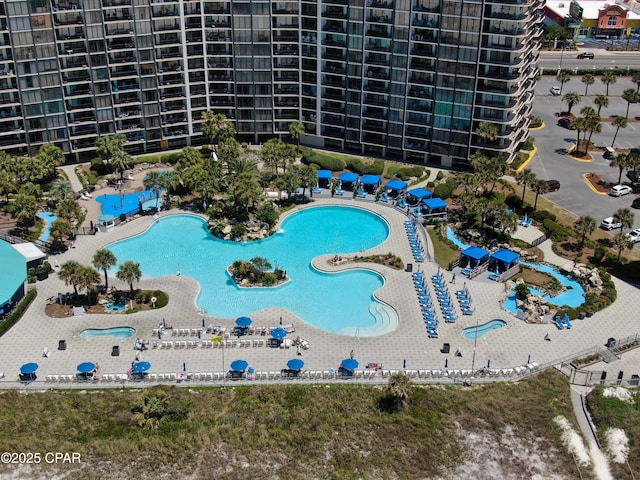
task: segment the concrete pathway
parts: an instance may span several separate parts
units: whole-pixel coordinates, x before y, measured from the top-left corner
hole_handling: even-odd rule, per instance
[[[58,168],[64,171],[69,181],[74,192],[78,193],[84,190],[84,188],[81,182],[75,172],[75,168],[79,166],[79,164],[73,164],[69,165],[64,165]]]

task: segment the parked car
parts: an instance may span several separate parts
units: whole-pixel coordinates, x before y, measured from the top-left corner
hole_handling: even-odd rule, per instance
[[[550,93],[555,96],[557,96],[561,94],[561,87],[557,86],[552,86],[550,89]]]
[[[603,219],[601,223],[600,228],[604,229],[605,230],[610,230],[623,227],[621,222],[617,222],[613,217],[608,217],[604,219]]]
[[[640,147],[635,147],[630,149],[630,153],[636,154],[640,154]]]
[[[582,52],[577,55],[578,60],[579,59],[593,59],[594,57],[594,53],[592,52]]]
[[[632,242],[635,243],[640,242],[640,228],[631,231],[626,234],[627,239]]]
[[[616,185],[610,190],[609,195],[612,196],[617,197],[625,195],[631,193],[633,190],[630,186],[626,185]]]
[[[631,205],[631,207],[636,209],[640,209],[640,198],[635,198],[637,199],[634,199]]]
[[[616,153],[615,149],[614,149],[611,147],[604,147],[604,150],[603,157],[608,160],[613,159]]]
[[[573,129],[571,123],[572,125],[572,120],[569,118],[563,117],[558,120],[557,124],[562,127],[568,129]]]
[[[557,180],[547,180],[548,187],[548,191],[551,192],[552,192],[556,191],[560,189],[560,182]]]

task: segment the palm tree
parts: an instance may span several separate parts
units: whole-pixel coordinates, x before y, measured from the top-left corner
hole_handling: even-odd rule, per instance
[[[120,173],[120,180],[123,181],[124,175],[124,171],[129,168],[132,161],[131,157],[126,151],[120,150],[115,152],[111,160],[111,164],[116,171]]]
[[[0,167],[0,194],[4,194],[8,203],[9,198],[9,194],[16,191],[16,184],[14,180],[12,175],[6,170]]]
[[[606,88],[606,95],[608,98],[609,94],[609,86],[616,83],[617,79],[615,75],[612,71],[608,70],[606,70],[603,74],[601,78],[601,81],[605,84]]]
[[[301,137],[305,135],[305,128],[303,123],[299,121],[293,121],[289,126],[289,133],[291,137],[296,143],[296,152],[299,153],[300,151],[300,141]]]
[[[210,141],[214,146],[214,151],[217,152],[217,148],[216,144],[227,138],[235,136],[235,128],[225,115],[221,113],[217,114],[211,111],[206,111],[201,115],[204,120],[202,127],[202,132]]]
[[[16,196],[10,206],[10,210],[13,217],[17,219],[18,223],[22,224],[26,234],[28,232],[28,228],[32,223],[37,212],[38,208],[37,200],[33,196],[22,193],[16,194]]]
[[[588,233],[589,235],[595,231],[596,227],[596,223],[595,219],[589,216],[583,216],[578,219],[574,224],[576,231],[581,234],[580,251],[584,246],[585,238]]]
[[[629,114],[630,105],[633,103],[638,103],[640,100],[640,94],[636,90],[631,88],[632,89],[625,89],[622,95],[622,98],[627,101],[627,108],[625,118],[628,118]]]
[[[48,199],[54,206],[64,199],[75,199],[75,194],[73,190],[69,181],[63,178],[58,178],[52,182],[52,183],[48,193]]]
[[[595,79],[594,75],[590,73],[587,73],[583,76],[581,81],[585,84],[585,97],[588,93],[588,90],[589,86],[594,84],[595,83]]]
[[[276,175],[278,175],[278,167],[282,162],[284,155],[284,142],[278,138],[272,138],[264,143],[260,155],[262,160],[265,165],[274,169]]]
[[[482,139],[483,146],[483,150],[486,154],[486,148],[488,143],[494,142],[498,139],[499,133],[499,128],[497,124],[490,122],[481,122],[475,132],[478,137]]]
[[[105,282],[105,290],[109,289],[108,288],[108,275],[107,273],[109,269],[117,264],[117,259],[113,253],[109,250],[104,248],[96,251],[92,259],[92,263],[95,268],[103,270],[104,274]]]
[[[571,71],[569,70],[562,70],[557,74],[557,79],[560,84],[560,93],[561,95],[562,91],[564,84],[571,80]]]
[[[612,148],[613,148],[620,128],[626,128],[628,125],[628,119],[620,116],[616,116],[613,122],[612,122],[616,129],[612,142]]]
[[[222,165],[227,168],[227,173],[231,173],[231,165],[238,161],[240,157],[239,144],[234,138],[228,138],[220,142],[219,147],[218,154],[218,158]]]
[[[156,196],[156,211],[159,203],[160,194],[162,190],[161,184],[161,178],[164,174],[164,172],[156,171],[151,171],[145,175],[143,181],[143,185],[145,189],[153,192]]]
[[[82,288],[86,289],[87,293],[95,289],[95,285],[100,281],[100,275],[93,267],[89,266],[80,266],[77,278],[77,286],[82,289]]]
[[[58,147],[48,142],[40,147],[37,155],[40,159],[45,169],[45,176],[55,177],[56,171],[56,167],[63,165],[65,162],[65,157],[63,151]]]
[[[115,153],[121,150],[126,142],[126,136],[120,133],[115,135],[98,137],[95,143],[96,149],[96,153],[104,160],[110,162]]]
[[[410,378],[402,372],[397,372],[391,376],[385,390],[393,397],[395,404],[396,410],[403,412],[407,410],[409,403],[408,403],[412,390],[412,383]]]
[[[69,199],[63,199],[58,206],[57,211],[59,217],[71,221],[79,218],[80,214],[80,208],[78,204],[75,200]]]
[[[578,117],[572,121],[570,125],[572,129],[576,130],[577,137],[576,148],[576,152],[579,152],[580,146],[580,133],[586,130],[586,121],[584,117]]]
[[[601,95],[597,95],[594,99],[594,104],[598,107],[597,112],[599,116],[602,108],[607,108],[609,104],[609,99],[607,96]]]
[[[542,179],[537,179],[532,183],[531,188],[535,192],[534,210],[538,209],[537,208],[537,202],[539,194],[546,194],[549,190],[549,185],[547,181]]]
[[[640,93],[640,72],[636,71],[632,76],[632,80],[637,86],[637,87],[636,91]]]
[[[591,117],[585,117],[585,129],[590,133],[585,143],[585,154],[587,154],[589,147],[591,143],[591,139],[594,132],[597,133],[602,133],[602,126],[601,121],[599,116],[595,116]]]
[[[620,260],[622,251],[626,248],[627,249],[632,249],[634,245],[627,237],[627,234],[620,232],[613,237],[613,244],[618,252],[617,259],[617,263],[620,264]]]
[[[516,174],[516,179],[518,183],[523,185],[523,190],[521,200],[521,205],[524,206],[524,199],[527,186],[531,185],[536,179],[536,175],[530,169],[526,169]]]
[[[65,282],[65,285],[72,285],[74,289],[75,295],[77,298],[78,294],[77,286],[80,280],[80,271],[82,267],[79,263],[73,260],[71,260],[62,264],[60,269],[58,273],[59,278]]]
[[[634,218],[634,213],[630,209],[626,208],[621,208],[614,213],[613,217],[615,221],[621,223],[620,231],[626,228],[630,228],[633,226]]]
[[[623,153],[619,153],[614,156],[610,161],[609,166],[612,168],[619,168],[619,176],[617,184],[620,184],[622,175],[625,169],[629,168],[630,164],[630,160],[629,155]]]
[[[568,93],[564,95],[563,99],[566,104],[567,102],[568,108],[567,114],[571,114],[572,107],[578,104],[581,100],[581,95],[576,92],[568,92]]]
[[[235,204],[242,208],[246,216],[248,216],[250,206],[255,204],[259,200],[263,193],[261,188],[257,180],[257,176],[247,172],[238,175],[234,180],[229,190],[229,199]]]
[[[128,260],[121,264],[116,274],[116,278],[129,284],[132,295],[134,293],[133,282],[136,281],[140,281],[142,275],[139,262],[135,262],[131,260]]]
[[[304,165],[297,171],[300,181],[301,186],[303,189],[303,196],[304,196],[306,188],[310,188],[311,196],[313,196],[312,184],[313,185],[317,184],[317,170],[310,165]]]
[[[19,178],[22,184],[26,181],[34,181],[45,173],[45,169],[41,159],[37,157],[19,157],[15,159],[16,168]]]
[[[513,232],[517,230],[518,224],[518,218],[516,214],[512,212],[510,213],[505,209],[502,208],[498,210],[494,220],[497,227],[500,229],[503,236],[506,232]]]
[[[68,220],[62,218],[58,218],[53,221],[49,227],[49,231],[50,237],[54,242],[58,242],[64,239],[68,238],[72,231],[71,225]]]

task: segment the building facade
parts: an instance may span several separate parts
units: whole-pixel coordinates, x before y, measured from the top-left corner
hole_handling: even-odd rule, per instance
[[[544,0],[285,0],[173,1],[151,0],[1,0],[0,9],[0,147],[12,154],[34,154],[42,143],[52,142],[74,157],[93,155],[96,136],[124,133],[127,138],[126,148],[132,155],[207,143],[202,134],[202,113],[209,109],[234,120],[239,140],[257,143],[287,133],[291,121],[303,121],[306,132],[302,143],[350,152],[458,167],[467,166],[469,155],[479,149],[510,159],[526,135],[532,102]],[[479,139],[474,133],[482,122],[497,124],[498,139]]]
[[[618,0],[614,3],[601,0],[585,0],[568,2],[557,0],[547,0],[545,7],[546,23],[562,26],[570,30],[574,38],[578,40],[589,39],[626,39],[628,45],[635,46],[636,42],[640,42],[639,36],[640,32],[640,5],[633,0],[624,1]]]

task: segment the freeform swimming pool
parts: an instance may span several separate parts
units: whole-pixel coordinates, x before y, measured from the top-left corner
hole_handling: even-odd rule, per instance
[[[43,220],[44,224],[44,229],[42,234],[39,239],[42,242],[46,242],[50,235],[50,229],[52,224],[58,217],[51,212],[40,212],[37,216]]]
[[[465,338],[473,340],[480,338],[489,332],[493,330],[505,327],[508,323],[506,321],[499,319],[494,319],[484,324],[472,327],[465,328],[462,333]]]
[[[144,190],[139,192],[124,194],[107,194],[101,195],[96,198],[96,201],[102,205],[101,210],[102,214],[111,214],[117,217],[121,214],[131,215],[140,211],[142,205],[146,202],[156,199],[156,194],[153,192],[148,190]]]
[[[137,331],[132,327],[123,326],[119,327],[116,327],[104,329],[86,329],[80,332],[80,338],[92,338],[99,337],[110,336],[118,338],[129,338],[133,336]]]
[[[376,336],[392,331],[397,327],[397,314],[394,310],[376,300],[372,294],[384,285],[380,274],[367,270],[351,270],[334,274],[319,272],[310,263],[317,255],[357,253],[371,248],[385,241],[389,234],[389,226],[381,216],[363,209],[343,206],[323,206],[305,209],[290,215],[282,224],[278,234],[263,240],[245,243],[223,241],[211,235],[204,220],[190,215],[177,215],[159,219],[143,234],[107,246],[121,262],[130,259],[140,262],[144,279],[174,274],[178,271],[197,280],[201,286],[196,305],[204,312],[218,317],[232,318],[253,313],[269,307],[283,307],[317,328],[345,335]],[[227,272],[227,267],[236,260],[249,260],[257,256],[265,258],[274,266],[285,270],[291,281],[276,288],[238,288]]]

